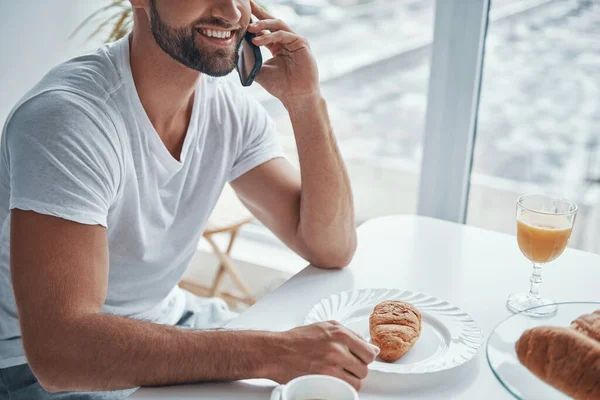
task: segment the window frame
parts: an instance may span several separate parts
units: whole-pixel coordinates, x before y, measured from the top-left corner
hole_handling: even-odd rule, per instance
[[[423,137],[423,151],[419,189],[417,214],[465,224],[467,209],[474,150],[486,36],[489,18],[490,0],[436,0],[433,43],[425,125]]]

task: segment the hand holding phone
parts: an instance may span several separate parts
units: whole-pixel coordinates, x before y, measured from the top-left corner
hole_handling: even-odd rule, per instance
[[[275,18],[257,4],[254,0],[250,0],[252,14],[259,20],[248,25],[248,31],[258,36],[250,40],[255,46],[267,48],[273,56],[262,63],[260,73],[255,78],[268,93],[277,98],[287,107],[293,107],[294,103],[310,101],[321,97],[319,81],[318,67],[310,48],[307,39],[297,34],[284,22]]]

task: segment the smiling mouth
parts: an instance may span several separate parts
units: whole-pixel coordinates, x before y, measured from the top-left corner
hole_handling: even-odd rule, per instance
[[[228,41],[235,36],[235,30],[228,30],[209,28],[198,28],[195,30],[203,36],[209,38],[213,40],[220,40],[224,42]]]

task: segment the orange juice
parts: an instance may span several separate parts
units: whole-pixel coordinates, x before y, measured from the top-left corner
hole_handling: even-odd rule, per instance
[[[572,226],[568,217],[559,215],[551,215],[533,214],[525,212],[517,218],[517,238],[519,246],[523,254],[534,263],[544,263],[549,262],[557,258],[564,250],[569,240],[572,230]]]

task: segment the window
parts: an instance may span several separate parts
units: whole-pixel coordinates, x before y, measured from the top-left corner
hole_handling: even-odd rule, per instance
[[[376,216],[403,213],[415,214],[417,203],[422,135],[426,108],[435,0],[308,0],[268,1],[263,3],[276,16],[286,20],[295,31],[308,38],[319,66],[323,93],[328,102],[329,111],[340,149],[348,167],[354,191],[357,219],[359,223]],[[290,160],[297,164],[296,150],[292,129],[286,112],[277,100],[268,97],[260,87],[251,89],[261,101],[277,124],[283,146]]]
[[[486,45],[467,218],[468,224],[509,233],[515,232],[515,201],[519,195],[528,192],[547,192],[568,198],[578,203],[580,208],[570,246],[590,251],[600,252],[600,137],[600,40],[600,3],[592,0],[566,0],[562,1],[528,2],[532,7],[521,7],[510,13],[498,13],[499,1],[492,2]]]
[[[519,194],[532,191],[551,192],[573,199],[581,206],[571,243],[575,247],[600,253],[600,136],[596,131],[600,121],[600,1],[588,0],[260,0],[263,5],[309,39],[319,65],[323,89],[341,150],[347,164],[355,193],[357,223],[380,215],[417,213],[510,233],[514,232],[514,203]],[[6,95],[0,102],[0,121],[5,117],[16,100],[54,64],[99,44],[99,40],[83,43],[91,28],[73,41],[66,38],[87,15],[111,1],[93,0],[74,8],[71,0],[57,0],[49,6],[30,15],[49,35],[15,35],[27,12],[27,5],[8,6],[0,31],[10,60],[22,60],[21,64],[5,63],[0,76]],[[263,104],[276,121],[289,160],[297,164],[294,136],[285,109],[256,84],[249,89]],[[254,226],[256,232],[248,236],[264,238],[266,230]],[[66,18],[46,18],[61,14]]]

